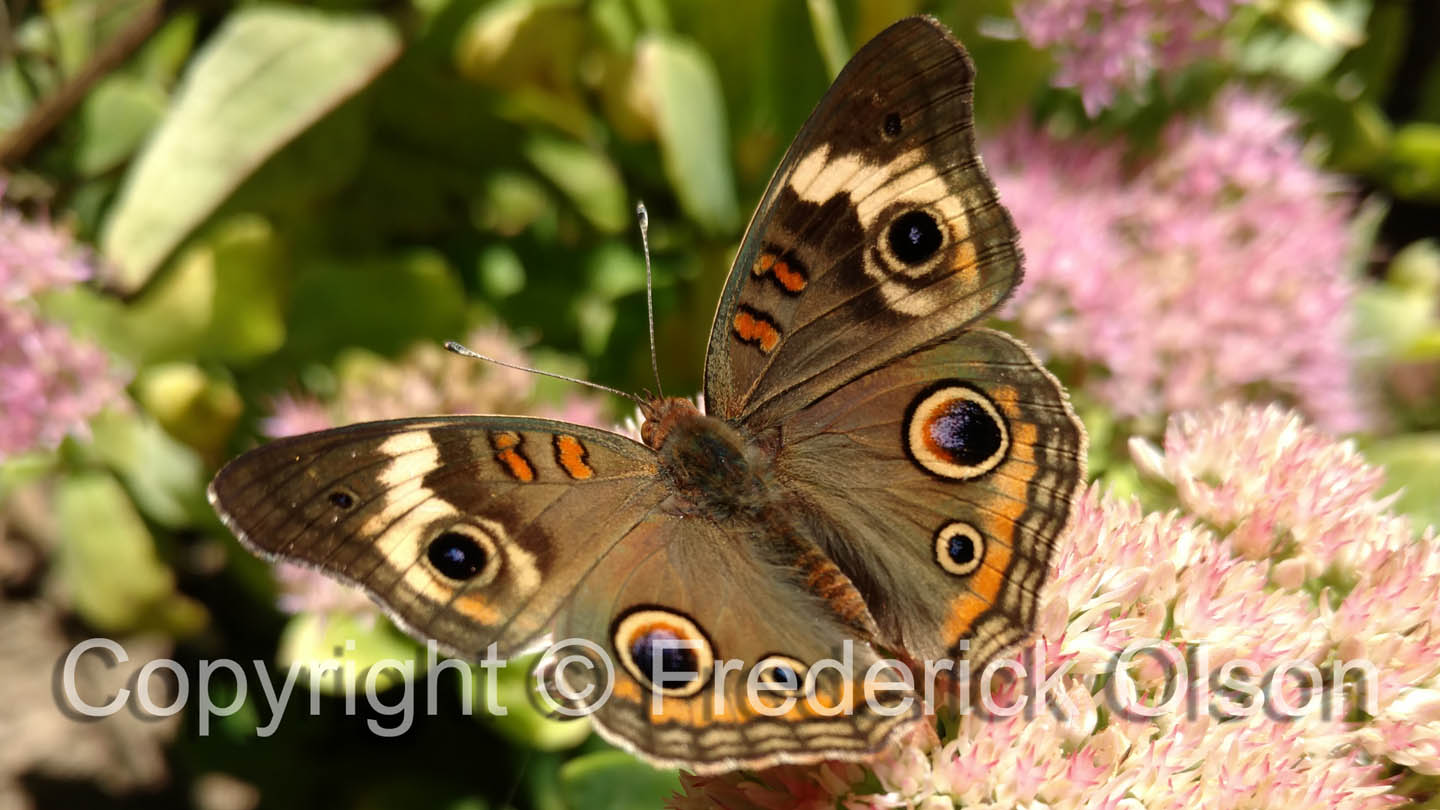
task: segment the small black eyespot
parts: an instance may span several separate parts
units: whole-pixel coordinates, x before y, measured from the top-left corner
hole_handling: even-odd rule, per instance
[[[332,492],[327,496],[330,503],[340,509],[350,509],[354,504],[354,497],[348,492],[341,490],[337,490]]]
[[[975,543],[971,537],[962,532],[956,532],[949,538],[947,551],[951,560],[959,566],[968,566],[974,562],[976,553]]]
[[[940,249],[943,239],[941,231],[933,216],[925,211],[918,210],[908,212],[895,219],[889,229],[888,236],[891,252],[899,259],[907,264],[918,265],[927,261]]]
[[[892,112],[885,117],[883,127],[884,135],[889,138],[895,138],[902,132],[902,123],[899,115]]]
[[[943,570],[951,575],[968,577],[978,570],[986,553],[984,536],[973,525],[960,521],[953,521],[941,527],[935,538],[936,561]]]
[[[799,676],[793,668],[787,665],[778,663],[766,668],[761,676],[766,682],[784,688],[793,690],[799,688],[801,681]]]
[[[472,578],[483,570],[487,561],[487,554],[475,540],[466,534],[450,531],[441,534],[430,543],[427,550],[427,556],[432,565],[443,575],[454,580],[467,580]]]
[[[700,677],[699,660],[694,649],[686,644],[686,638],[667,628],[654,628],[637,636],[631,644],[630,651],[631,657],[642,674],[656,686],[663,688],[683,687]],[[660,681],[653,680],[658,673]]]

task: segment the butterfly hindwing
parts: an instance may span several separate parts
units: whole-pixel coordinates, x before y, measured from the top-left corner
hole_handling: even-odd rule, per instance
[[[784,425],[784,443],[776,461],[777,477],[796,502],[813,511],[817,540],[863,593],[885,642],[921,660],[964,655],[973,670],[1029,633],[1055,541],[1068,519],[1075,492],[1084,475],[1086,435],[1061,386],[1019,342],[1000,332],[976,329],[867,374],[790,417]]]
[[[243,543],[259,554],[316,568],[366,590],[406,629],[465,656],[478,656],[494,641],[501,656],[517,653],[536,642],[577,584],[661,498],[653,450],[613,433],[548,420],[504,417],[439,417],[369,423],[278,440],[246,453],[226,466],[211,484],[210,497],[221,517]]]
[[[955,333],[993,309],[1020,280],[1020,262],[1013,222],[999,202],[974,146],[971,96],[974,69],[966,52],[940,24],[928,18],[910,18],[891,26],[864,46],[846,66],[804,126],[776,172],[743,241],[721,299],[711,334],[704,378],[709,413],[761,429],[856,376],[927,343]]]
[[[922,706],[868,642],[860,637],[836,605],[798,586],[795,568],[767,559],[744,527],[659,511],[640,525],[577,592],[556,633],[598,642],[611,663],[613,692],[595,708],[598,728],[612,741],[655,762],[706,772],[869,756],[919,716]],[[603,687],[583,668],[555,673],[572,691]],[[695,677],[662,678],[657,692],[654,678],[658,666],[664,672],[695,673]],[[864,681],[893,687],[875,690],[868,701]],[[757,682],[792,689],[746,686],[753,670]]]

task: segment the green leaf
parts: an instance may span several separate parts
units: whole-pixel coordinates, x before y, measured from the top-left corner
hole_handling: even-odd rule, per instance
[[[1412,122],[1398,129],[1392,141],[1388,170],[1391,183],[1397,195],[1405,197],[1440,200],[1440,124],[1425,122]]]
[[[827,71],[832,78],[838,75],[851,54],[839,17],[839,13],[833,0],[808,0],[807,4],[816,40],[825,62]]]
[[[11,59],[0,63],[0,132],[8,132],[16,128],[22,122],[33,103],[33,93],[20,67],[19,61]]]
[[[1285,0],[1280,7],[1279,20],[1257,20],[1256,27],[1245,40],[1237,61],[1245,71],[1260,74],[1278,74],[1299,83],[1318,81],[1338,63],[1348,50],[1363,41],[1364,23],[1370,12],[1371,0]]]
[[[523,264],[518,255],[509,247],[503,244],[489,245],[481,251],[476,262],[478,277],[482,288],[488,297],[499,300],[518,293],[525,287],[526,272]]]
[[[232,431],[242,413],[244,405],[237,391],[228,382],[212,379],[200,367],[193,364],[176,362],[155,365],[141,370],[132,388],[135,397],[168,433],[201,453],[207,458],[218,462],[222,457]]]
[[[490,669],[494,674],[493,701],[487,699],[488,680],[491,676],[482,668],[473,668],[471,683],[471,704],[476,714],[487,725],[514,742],[529,749],[544,751],[560,751],[573,748],[590,737],[591,725],[588,718],[550,719],[532,703],[530,671],[539,655],[507,660],[503,666]],[[492,705],[504,709],[504,714],[487,712]]]
[[[86,99],[79,112],[81,130],[74,157],[76,168],[82,175],[93,176],[104,173],[120,165],[138,148],[150,131],[163,116],[168,99],[166,93],[157,85],[120,75],[112,75],[98,84]]]
[[[313,684],[321,694],[334,695],[352,693],[363,697],[368,670],[379,662],[388,662],[376,672],[374,684],[377,693],[402,682],[405,675],[395,664],[408,669],[411,676],[424,671],[426,664],[424,653],[415,642],[402,634],[387,621],[374,614],[359,616],[337,611],[328,613],[306,612],[293,616],[282,633],[276,654],[277,662],[285,668],[297,663],[311,673],[310,677],[301,677],[300,684]],[[316,587],[345,587],[325,580]]]
[[[543,186],[529,174],[515,171],[499,171],[487,179],[472,204],[471,220],[477,228],[494,232],[505,237],[513,237],[547,214],[554,206],[551,196]]]
[[[163,261],[268,157],[373,80],[400,52],[401,40],[387,21],[375,15],[326,13],[299,6],[248,6],[232,14],[193,61],[168,115],[127,177],[101,239],[102,250],[116,267],[112,283],[126,292],[139,289]]]
[[[1434,324],[1433,303],[1423,296],[1387,285],[1362,287],[1355,297],[1356,334],[1362,344],[1381,348],[1387,357],[1404,357],[1417,340],[1421,339]]]
[[[591,253],[586,263],[590,290],[608,301],[644,291],[646,282],[644,260],[628,243],[610,241],[599,246]]]
[[[1400,491],[1395,507],[1398,511],[1410,516],[1421,526],[1440,526],[1440,432],[1404,435],[1372,442],[1364,448],[1364,454],[1370,461],[1384,467],[1386,475],[1385,493]]]
[[[1440,253],[1433,242],[1423,239],[1402,249],[1392,261],[1384,283],[1362,287],[1357,293],[1354,302],[1357,344],[1375,347],[1384,358],[1422,359],[1426,357],[1420,350],[1440,326],[1434,311],[1434,299],[1440,283]]]
[[[686,214],[711,234],[728,234],[737,227],[739,216],[730,157],[730,134],[719,80],[709,55],[689,40],[667,35],[650,35],[642,39],[637,49],[637,83],[652,103],[665,172]]]
[[[235,361],[252,359],[274,352],[285,342],[285,330],[281,282],[285,269],[283,247],[268,221],[258,216],[242,215],[226,221],[205,244],[205,256],[199,260],[213,263],[214,291],[209,322],[203,339],[201,355]]]
[[[58,559],[60,575],[76,611],[95,629],[109,633],[160,630],[179,636],[193,632],[207,621],[203,607],[176,592],[173,574],[157,555],[153,538],[119,483],[107,473],[86,473],[62,478],[55,495],[61,541]]]
[[[618,232],[627,226],[629,217],[625,188],[618,169],[603,153],[579,143],[547,135],[534,135],[523,146],[526,157],[537,170],[567,196],[585,218],[600,231],[610,233]]]
[[[680,788],[676,771],[654,769],[618,749],[587,754],[569,761],[560,770],[561,790],[571,808],[619,810],[647,810],[661,806]]]
[[[304,267],[295,284],[290,311],[286,357],[310,360],[330,358],[343,348],[357,346],[385,354],[401,351],[420,339],[440,341],[461,335],[465,318],[465,291],[443,255],[430,250],[418,250],[399,256],[357,260],[326,257],[314,265]]]
[[[573,321],[578,329],[581,348],[588,356],[595,357],[603,355],[607,346],[617,318],[617,313],[613,302],[594,294],[587,294],[575,300],[573,307]]]
[[[456,38],[455,52],[456,66],[461,75],[512,89],[540,80],[562,78],[571,71],[565,70],[577,58],[584,35],[583,16],[577,13],[580,3],[575,0],[501,0],[487,5],[471,15]]]
[[[104,412],[92,421],[93,449],[99,458],[119,475],[133,495],[140,508],[149,518],[162,526],[180,528],[214,520],[203,491],[209,478],[205,466],[194,451],[171,436],[155,422],[137,413]]]
[[[174,15],[148,39],[143,48],[136,56],[137,72],[150,81],[169,87],[179,75],[195,44],[198,15],[192,11],[184,11]]]
[[[80,334],[89,336],[137,365],[198,357],[242,363],[273,352],[285,341],[281,280],[286,268],[281,244],[266,220],[250,214],[219,221],[179,256],[157,282],[127,305],[84,286],[62,290],[44,300],[46,313],[70,323]]]

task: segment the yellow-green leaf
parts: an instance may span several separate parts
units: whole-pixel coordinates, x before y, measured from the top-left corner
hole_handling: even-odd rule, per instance
[[[167,116],[128,175],[102,235],[101,248],[116,268],[111,282],[126,292],[139,289],[159,266],[261,163],[331,110],[369,84],[401,51],[400,37],[386,20],[376,15],[331,13],[297,6],[245,6],[230,16],[193,61]]]

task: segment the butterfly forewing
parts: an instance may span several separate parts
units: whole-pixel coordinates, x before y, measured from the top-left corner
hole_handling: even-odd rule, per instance
[[[998,305],[1020,279],[1020,262],[1013,223],[1002,206],[975,150],[971,96],[974,69],[966,52],[941,25],[930,19],[912,18],[893,25],[866,45],[844,69],[803,128],[778,169],[749,228],[721,298],[711,336],[705,376],[706,402],[711,413],[761,429],[845,382],[929,342],[956,333]]]
[[[520,651],[540,636],[577,583],[662,497],[652,450],[615,434],[549,420],[496,417],[451,417],[371,423],[279,440],[246,453],[225,467],[210,486],[211,499],[223,520],[245,544],[263,555],[314,567],[367,590],[405,627],[464,655],[477,656],[493,641],[502,656]]]

